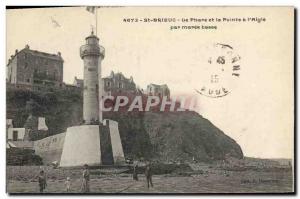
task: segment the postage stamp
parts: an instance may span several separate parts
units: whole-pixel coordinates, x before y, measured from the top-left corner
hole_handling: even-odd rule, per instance
[[[206,81],[204,85],[200,85],[200,88],[195,88],[196,92],[207,97],[214,98],[218,98],[223,97],[227,95],[231,92],[231,86],[235,83],[236,79],[240,77],[241,67],[241,57],[234,49],[231,45],[222,43],[216,43],[211,46],[207,48],[207,54],[206,56],[207,60],[204,72],[206,73]]]
[[[295,192],[294,141],[294,7],[199,7],[195,6],[153,7],[107,7],[96,5],[92,6],[46,7],[6,7],[6,95],[2,94],[6,103],[6,133],[6,190],[8,194],[155,194],[291,193]]]

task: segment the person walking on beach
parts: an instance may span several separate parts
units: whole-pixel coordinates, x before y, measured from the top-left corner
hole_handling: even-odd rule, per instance
[[[43,193],[47,185],[45,172],[42,170],[41,170],[38,177],[38,181],[39,185],[40,193]]]
[[[70,177],[67,177],[65,183],[66,188],[66,192],[70,192],[71,188],[71,182]]]
[[[138,165],[136,164],[134,164],[133,169],[133,179],[137,181],[138,181],[138,172],[137,174]]]
[[[90,174],[89,169],[87,163],[86,165],[85,163],[84,168],[82,175],[82,185],[81,190],[83,193],[87,193],[90,192],[89,182],[90,180]]]
[[[150,163],[149,162],[146,166],[145,170],[145,174],[147,182],[147,187],[149,190],[149,185],[150,183],[151,187],[153,187],[152,178],[152,171]]]

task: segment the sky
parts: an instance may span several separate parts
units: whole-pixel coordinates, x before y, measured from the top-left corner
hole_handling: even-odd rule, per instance
[[[181,95],[195,96],[198,100],[197,112],[209,120],[226,134],[234,139],[241,147],[246,156],[265,158],[293,158],[294,103],[293,98],[293,50],[294,46],[293,33],[293,9],[286,7],[254,7],[250,8],[230,7],[121,7],[117,8],[99,8],[97,12],[98,26],[97,31],[100,43],[105,49],[105,57],[102,63],[102,76],[110,75],[110,71],[121,72],[128,77],[132,76],[137,85],[144,89],[149,83],[168,84],[172,96]],[[85,43],[85,39],[90,33],[93,25],[95,31],[95,15],[86,11],[85,7],[7,10],[7,61],[16,49],[22,50],[27,43],[31,49],[52,53],[61,52],[64,62],[64,81],[71,84],[76,76],[83,79],[83,62],[79,55],[79,47]],[[220,98],[212,98],[201,95],[194,90],[199,90],[204,86],[210,86],[207,60],[225,52],[214,45],[217,43],[228,44],[233,48],[233,53],[241,57],[239,77],[234,77],[230,74],[224,77],[224,86],[230,90],[229,94]],[[239,23],[235,22],[185,23],[178,21],[170,23],[138,22],[124,22],[123,18],[160,18],[162,17],[179,19],[202,18],[236,18],[261,17],[266,18],[265,22],[251,22]],[[195,25],[216,25],[218,29],[200,30],[170,30],[170,26]]]

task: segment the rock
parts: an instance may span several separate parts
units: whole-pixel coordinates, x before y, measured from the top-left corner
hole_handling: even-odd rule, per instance
[[[104,112],[104,118],[116,120],[119,124],[119,129],[125,155],[125,157],[143,161],[148,160],[163,162],[171,162],[179,164],[186,162],[212,162],[216,160],[224,160],[226,156],[233,157],[239,159],[243,158],[243,153],[239,145],[232,139],[206,119],[197,113],[192,111],[176,112],[163,112],[157,111],[141,112],[133,111],[131,112],[121,111],[119,112]],[[48,93],[17,90],[11,90],[7,89],[7,114],[8,118],[12,118],[19,127],[23,126],[28,116],[23,114],[27,101],[33,99],[36,106],[35,114],[46,118],[46,122],[49,129],[48,135],[58,134],[64,132],[69,126],[79,125],[82,120],[82,93],[57,91]]]

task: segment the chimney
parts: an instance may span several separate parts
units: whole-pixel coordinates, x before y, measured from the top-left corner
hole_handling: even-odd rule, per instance
[[[61,56],[61,52],[59,52],[57,53],[60,58]]]
[[[26,44],[25,48],[28,49],[30,48],[28,44]]]
[[[18,53],[18,49],[16,49],[15,52],[16,55]]]

